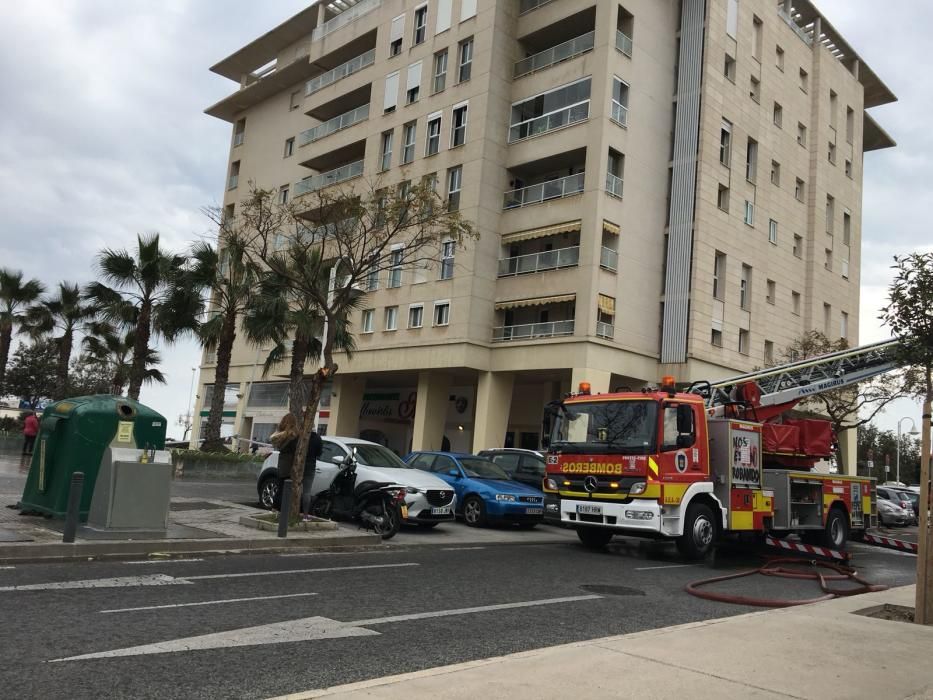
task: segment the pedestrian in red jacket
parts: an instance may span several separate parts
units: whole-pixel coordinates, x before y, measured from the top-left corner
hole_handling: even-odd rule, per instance
[[[33,452],[34,444],[39,431],[39,421],[35,413],[30,413],[25,417],[23,431],[24,438],[23,455],[31,455]]]

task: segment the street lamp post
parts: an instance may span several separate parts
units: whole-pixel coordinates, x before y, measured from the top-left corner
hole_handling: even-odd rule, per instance
[[[915,423],[911,417],[903,417],[898,421],[897,426],[896,464],[896,481],[899,486],[900,484],[900,477],[899,473],[900,461],[901,435],[901,423],[905,420],[911,421],[912,428],[909,434],[912,435],[918,435],[920,431],[917,431]]]

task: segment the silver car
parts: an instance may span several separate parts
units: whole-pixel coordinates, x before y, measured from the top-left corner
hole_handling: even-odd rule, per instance
[[[911,524],[914,518],[913,512],[905,510],[893,502],[879,498],[877,501],[877,506],[879,522],[883,526],[893,525],[894,526],[905,526]]]

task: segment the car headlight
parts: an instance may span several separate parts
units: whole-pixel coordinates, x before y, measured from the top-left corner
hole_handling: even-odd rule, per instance
[[[643,494],[646,490],[646,482],[635,482],[630,489],[630,495],[638,495]]]
[[[406,493],[411,494],[418,494],[422,492],[421,489],[414,487],[410,486],[405,489]]]
[[[496,494],[496,500],[498,501],[511,502],[515,502],[517,498],[513,495],[507,494]]]

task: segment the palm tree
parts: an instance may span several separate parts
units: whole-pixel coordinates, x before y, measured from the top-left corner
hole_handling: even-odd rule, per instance
[[[203,305],[199,290],[183,283],[182,278],[186,260],[184,256],[172,254],[160,248],[159,234],[137,235],[137,251],[105,249],[98,255],[97,266],[102,279],[114,287],[109,287],[100,282],[90,284],[85,291],[85,296],[97,304],[107,319],[119,323],[132,324],[134,331],[134,344],[128,379],[128,397],[138,401],[141,386],[146,378],[146,364],[151,355],[150,340],[161,338],[170,343],[184,333],[196,329],[198,316]]]
[[[0,268],[0,394],[2,396],[5,373],[11,345],[14,328],[23,323],[26,309],[37,300],[44,291],[44,287],[39,281],[34,279],[24,282],[22,271]]]
[[[56,384],[55,399],[64,398],[68,391],[69,367],[76,332],[93,333],[96,329],[96,321],[97,310],[95,306],[87,303],[82,299],[81,292],[77,284],[60,282],[55,296],[44,301],[28,310],[26,326],[32,336],[41,336],[58,330],[61,334],[54,339],[58,349],[58,356],[56,366]]]
[[[135,330],[120,332],[111,327],[104,326],[98,330],[97,335],[87,335],[82,342],[86,355],[92,360],[108,367],[111,374],[109,393],[120,396],[129,379],[132,355],[135,344]],[[157,366],[161,360],[157,351],[149,347],[146,359],[143,380],[144,384],[160,383],[165,385],[166,379]]]
[[[223,415],[225,387],[228,381],[232,349],[237,333],[239,318],[248,307],[257,289],[260,272],[249,259],[242,237],[234,233],[221,231],[220,250],[207,243],[198,243],[191,250],[189,267],[184,277],[193,288],[208,290],[210,296],[208,318],[199,325],[198,335],[205,349],[216,351],[215,387],[204,432],[202,450],[224,450],[220,434]]]

